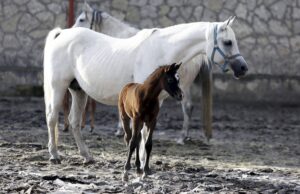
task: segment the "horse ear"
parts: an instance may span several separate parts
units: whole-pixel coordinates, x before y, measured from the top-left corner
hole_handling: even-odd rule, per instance
[[[84,4],[82,10],[84,12],[92,12],[93,10],[87,2],[88,1],[84,0]]]
[[[220,29],[225,30],[227,26],[231,26],[236,17],[237,16],[230,16],[229,18],[220,25]]]

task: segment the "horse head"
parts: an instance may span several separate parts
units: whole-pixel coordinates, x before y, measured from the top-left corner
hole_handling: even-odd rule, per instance
[[[236,17],[231,17],[224,22],[217,23],[213,23],[213,25],[207,36],[208,36],[208,42],[206,50],[208,58],[211,64],[217,65],[221,68],[223,72],[229,71],[229,67],[233,72],[234,78],[239,78],[245,75],[248,70],[247,64],[243,57],[240,53],[234,31],[232,30],[231,26],[235,18]]]
[[[73,27],[81,27],[88,28],[94,30],[101,25],[103,17],[106,15],[108,15],[103,12],[98,10],[93,9],[85,0],[84,2],[81,14],[77,17]]]

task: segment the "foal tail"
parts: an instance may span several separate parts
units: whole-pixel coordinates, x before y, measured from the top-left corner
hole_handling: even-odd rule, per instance
[[[203,126],[204,132],[207,139],[208,142],[212,136],[212,100],[213,102],[212,95],[212,73],[208,62],[207,61],[203,61],[203,65],[201,66],[200,73],[202,89],[202,110]]]

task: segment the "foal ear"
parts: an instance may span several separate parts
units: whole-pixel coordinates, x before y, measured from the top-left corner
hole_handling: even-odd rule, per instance
[[[179,69],[182,64],[182,62],[181,62],[177,64],[175,64],[175,67],[176,71]]]

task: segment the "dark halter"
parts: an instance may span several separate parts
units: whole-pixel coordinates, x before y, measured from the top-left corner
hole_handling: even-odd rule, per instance
[[[211,55],[210,60],[211,63],[216,65],[220,67],[223,72],[226,72],[230,70],[227,67],[230,60],[240,56],[242,55],[239,53],[236,54],[231,56],[226,56],[223,51],[222,51],[218,45],[217,40],[217,33],[218,27],[216,24],[214,27],[214,46],[213,51]],[[219,64],[214,61],[214,57],[216,52],[220,52],[219,53],[224,59],[224,64]]]
[[[102,20],[102,14],[101,16],[102,12],[103,11],[98,11],[94,9],[93,8],[92,18],[90,26],[91,31],[92,30],[95,23],[100,24]]]

